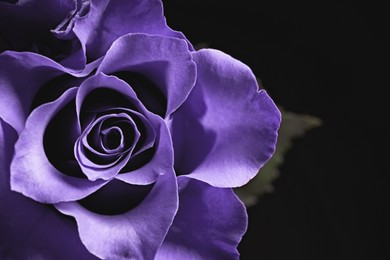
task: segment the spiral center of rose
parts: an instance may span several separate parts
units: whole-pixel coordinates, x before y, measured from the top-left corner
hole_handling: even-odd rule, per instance
[[[119,147],[122,141],[122,134],[120,130],[116,127],[114,128],[113,128],[101,131],[101,136],[103,143],[103,145],[106,149],[113,150]]]

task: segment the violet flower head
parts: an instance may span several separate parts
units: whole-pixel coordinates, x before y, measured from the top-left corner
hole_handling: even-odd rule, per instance
[[[184,34],[167,27],[161,0],[98,0],[50,1],[49,5],[39,0],[21,1],[14,3],[0,1],[0,259],[239,259],[237,247],[247,228],[246,208],[231,189],[243,185],[252,179],[273,154],[281,118],[279,111],[266,91],[258,89],[256,79],[249,67],[225,53],[211,49],[195,50]],[[16,37],[10,24],[16,21],[19,29]]]

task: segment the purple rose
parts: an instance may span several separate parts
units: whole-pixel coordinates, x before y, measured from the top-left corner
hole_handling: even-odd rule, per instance
[[[0,55],[0,259],[236,259],[240,256],[236,248],[247,228],[246,209],[231,189],[246,184],[273,154],[280,122],[280,113],[271,99],[264,90],[258,90],[255,76],[245,64],[217,50],[207,49],[195,51],[184,35],[169,28],[163,15],[161,2],[157,0],[137,1],[55,1],[40,13],[41,1],[21,1],[17,4],[0,3],[0,7],[21,14],[24,9],[38,11],[25,19],[19,16],[21,27],[34,20],[34,32],[49,30],[59,41],[74,41],[79,46],[60,59],[28,48],[16,49],[19,39],[10,37],[10,28],[1,26],[2,42],[10,42]],[[39,17],[46,12],[61,12],[61,21]],[[33,37],[23,28],[20,39]],[[0,10],[0,17],[12,18]]]

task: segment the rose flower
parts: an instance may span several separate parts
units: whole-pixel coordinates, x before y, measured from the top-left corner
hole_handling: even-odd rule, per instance
[[[0,259],[236,259],[240,256],[237,247],[247,228],[246,208],[231,189],[248,183],[273,154],[281,118],[279,111],[267,93],[259,89],[255,77],[248,66],[221,51],[210,49],[195,50],[182,33],[171,30],[166,24],[161,2],[153,0],[138,1],[54,1],[44,10],[62,13],[61,6],[67,4],[69,13],[55,27],[37,14],[25,19],[20,15],[20,24],[26,24],[29,20],[40,21],[32,25],[36,31],[49,30],[58,41],[71,41],[76,44],[61,58],[27,48],[17,49],[18,38],[9,38],[8,29],[1,28],[4,42],[13,42],[2,48],[0,58]],[[22,14],[27,10],[38,10],[43,1],[20,1],[16,4],[0,3],[0,18],[12,19],[3,10],[12,10],[14,14]],[[50,43],[45,50],[52,50]]]

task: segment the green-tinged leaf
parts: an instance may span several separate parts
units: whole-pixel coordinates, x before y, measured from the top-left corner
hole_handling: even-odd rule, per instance
[[[282,122],[278,134],[278,139],[275,152],[271,159],[266,163],[256,176],[247,184],[239,188],[234,189],[236,193],[245,204],[248,207],[252,206],[257,203],[259,198],[266,193],[271,193],[274,189],[272,184],[279,175],[279,167],[283,164],[286,153],[292,148],[294,138],[303,137],[305,133],[309,130],[320,126],[322,123],[320,119],[314,116],[286,111],[283,108],[279,107],[282,115]]]

